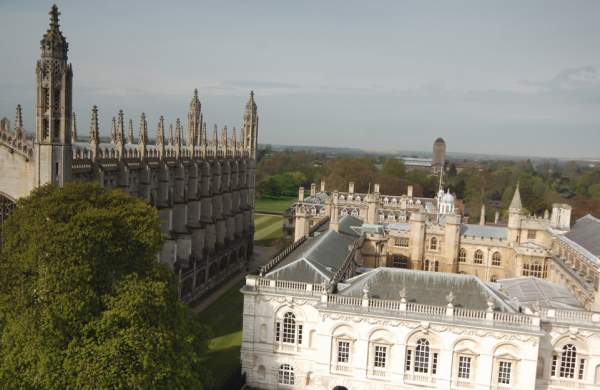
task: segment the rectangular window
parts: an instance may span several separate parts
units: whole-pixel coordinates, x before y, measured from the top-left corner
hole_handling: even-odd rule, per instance
[[[402,247],[409,247],[409,239],[404,237],[400,237],[402,238],[396,238],[395,241],[395,246]]]
[[[297,342],[298,344],[302,344],[303,332],[303,325],[298,325],[298,333]]]
[[[459,358],[458,367],[458,378],[463,379],[469,379],[470,377],[471,363],[471,357],[464,356],[460,356]]]
[[[432,374],[435,375],[437,374],[438,355],[438,354],[439,353],[433,353],[432,366]]]
[[[339,341],[338,344],[337,362],[342,363],[348,363],[349,361],[350,343],[346,341]]]
[[[578,378],[579,380],[583,380],[584,375],[585,363],[585,359],[581,359],[580,361],[578,373]]]
[[[374,363],[374,367],[379,368],[385,368],[386,366],[387,350],[387,346],[375,346]]]
[[[501,384],[505,384],[509,385],[511,382],[511,376],[512,362],[505,361],[501,361],[499,362],[498,373],[498,383]]]
[[[278,342],[279,342],[280,338],[280,322],[277,322],[276,324],[275,337],[275,341]]]
[[[538,233],[534,230],[528,230],[527,237],[527,238],[531,240],[535,240],[536,238],[536,233]]]
[[[551,376],[556,376],[556,370],[558,357],[557,354],[553,354],[552,358],[551,371]]]
[[[412,350],[408,349],[410,350],[407,350],[406,360],[405,365],[405,369],[406,371],[410,371],[411,366],[412,354]]]

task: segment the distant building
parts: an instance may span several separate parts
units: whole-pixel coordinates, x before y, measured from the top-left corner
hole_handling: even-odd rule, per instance
[[[422,170],[431,171],[432,167],[432,159],[428,158],[404,157],[398,157],[404,164],[407,171],[415,170],[419,169]]]
[[[432,174],[438,175],[444,170],[446,159],[446,146],[445,141],[441,138],[437,138],[433,144],[432,161]]]

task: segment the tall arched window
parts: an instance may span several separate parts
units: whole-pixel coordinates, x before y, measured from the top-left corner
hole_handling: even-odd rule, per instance
[[[492,265],[495,266],[500,266],[501,264],[501,254],[497,251],[493,253],[492,258]]]
[[[283,364],[279,367],[278,376],[278,383],[283,384],[289,385],[293,385],[295,384],[295,380],[294,369],[291,365],[287,364]]]
[[[291,312],[286,312],[283,317],[283,321],[278,321],[275,325],[275,340],[277,343],[296,344],[302,344],[302,334],[303,328],[301,324],[297,324],[295,315]]]
[[[566,344],[562,349],[560,364],[559,375],[562,378],[575,378],[575,371],[576,367],[577,357],[576,347],[571,344]]]
[[[464,248],[460,248],[459,253],[459,259],[458,257],[459,262],[466,262],[466,258],[467,254],[465,249]]]
[[[477,249],[474,255],[474,263],[478,264],[482,264],[483,262],[483,251]]]
[[[430,241],[430,250],[437,250],[438,244],[437,239],[436,237],[432,237]]]
[[[420,373],[427,373],[429,368],[430,349],[430,345],[428,339],[422,338],[417,341],[415,351],[415,356],[414,371]]]

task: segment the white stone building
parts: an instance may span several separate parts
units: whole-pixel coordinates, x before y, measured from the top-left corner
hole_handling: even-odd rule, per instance
[[[248,275],[244,287],[243,334],[241,358],[248,385],[257,389],[516,389],[600,389],[600,314],[586,309],[588,295],[595,295],[593,284],[588,285],[589,294],[574,294],[572,288],[552,270],[545,278],[519,275],[490,282],[473,275],[382,267],[369,269],[362,267],[362,247],[368,244],[371,235],[382,234],[383,228],[348,215],[339,218],[337,229],[333,231],[327,218],[313,226],[306,235],[273,259],[258,275]],[[578,249],[578,254],[572,254],[574,263],[585,249],[575,241],[585,245],[598,245],[600,220],[586,216],[568,234],[553,232],[553,251],[565,251],[558,259]],[[589,263],[600,264],[596,257],[587,259]]]

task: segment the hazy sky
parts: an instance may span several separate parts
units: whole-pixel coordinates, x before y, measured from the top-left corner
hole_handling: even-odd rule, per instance
[[[79,133],[88,133],[90,106],[99,105],[102,132],[108,135],[111,117],[121,108],[137,122],[141,112],[146,111],[152,136],[160,113],[170,122],[185,117],[193,88],[198,87],[206,123],[239,127],[249,90],[254,88],[259,109],[261,143],[356,147],[383,150],[429,150],[436,136],[445,137],[449,151],[564,157],[600,157],[600,1],[505,1],[322,1],[149,1],[101,1],[60,0],[61,27],[69,43],[69,58],[74,68],[74,109],[78,115]],[[26,127],[33,128],[34,66],[39,54],[39,40],[47,28],[50,1],[0,0],[0,114],[13,120],[16,103],[24,105]]]

